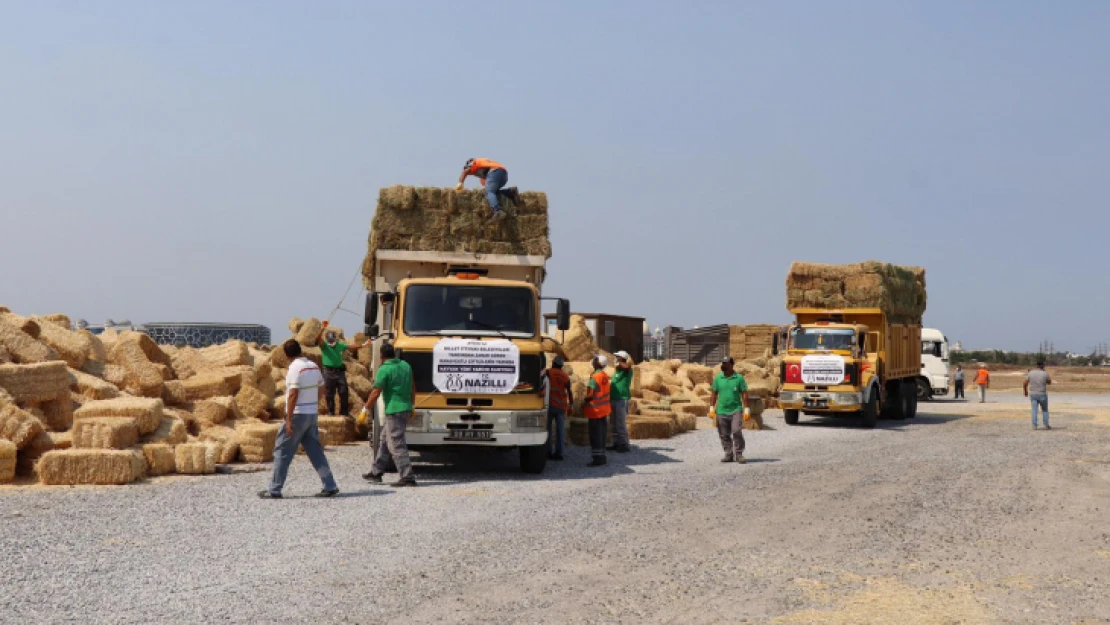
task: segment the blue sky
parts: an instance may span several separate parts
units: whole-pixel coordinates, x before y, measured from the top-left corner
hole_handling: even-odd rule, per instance
[[[265,322],[281,340],[289,316],[327,316],[360,264],[378,189],[391,184],[452,185],[465,158],[486,155],[507,164],[512,184],[549,193],[554,254],[545,291],[572,299],[576,309],[647,316],[653,325],[785,322],[784,280],[790,261],[849,262],[872,258],[927,267],[930,299],[926,322],[970,346],[1034,350],[1042,339],[1079,352],[1109,338],[1110,287],[1102,258],[1110,141],[1110,3],[1098,2],[781,2],[411,2],[26,2],[0,3],[0,303],[26,314],[61,311],[89,319]],[[341,311],[334,321],[353,331],[359,320]]]

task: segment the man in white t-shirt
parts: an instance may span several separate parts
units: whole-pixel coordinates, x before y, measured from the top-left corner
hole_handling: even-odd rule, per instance
[[[300,344],[293,338],[283,344],[284,353],[292,360],[286,379],[287,392],[284,422],[278,432],[274,451],[273,474],[269,487],[258,494],[260,498],[277,499],[283,498],[281,492],[291,463],[299,445],[303,447],[312,465],[318,473],[323,484],[323,489],[316,497],[332,497],[339,492],[319,438],[317,419],[319,389],[324,385],[322,373],[317,365],[303,356]]]

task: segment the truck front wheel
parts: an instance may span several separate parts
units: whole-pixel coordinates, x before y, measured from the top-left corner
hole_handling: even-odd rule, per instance
[[[799,411],[797,410],[786,409],[784,412],[784,419],[786,424],[790,425],[794,425],[798,424],[799,420]]]
[[[543,472],[546,466],[547,460],[547,452],[546,445],[539,445],[535,446],[523,446],[519,448],[521,468],[523,472],[531,474],[539,474]]]
[[[916,381],[916,397],[918,401],[927,401],[931,399],[933,394],[930,383],[923,378],[918,378]]]
[[[878,416],[878,395],[877,391],[873,389],[870,396],[861,412],[861,423],[864,428],[874,428],[877,422]]]

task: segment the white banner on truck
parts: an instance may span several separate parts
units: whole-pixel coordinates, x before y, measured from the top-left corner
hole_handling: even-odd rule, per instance
[[[440,392],[456,394],[460,393],[505,394],[511,393],[517,384],[520,372],[520,350],[515,344],[507,340],[488,341],[461,339],[443,339],[436,344],[433,353],[433,383]]]
[[[812,385],[833,385],[842,383],[844,379],[845,362],[842,356],[808,355],[802,358],[801,367],[801,376],[803,384]]]

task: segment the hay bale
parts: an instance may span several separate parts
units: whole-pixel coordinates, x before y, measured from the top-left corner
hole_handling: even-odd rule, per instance
[[[143,438],[143,443],[165,443],[171,445],[181,444],[187,441],[188,432],[186,424],[184,420],[175,416],[165,416],[162,420],[161,424],[157,430]]]
[[[154,351],[160,356],[165,356],[147,335],[137,332],[130,331],[122,334],[110,350],[108,356],[109,363],[123,368],[126,372],[123,389],[133,395],[151,398],[161,398],[163,383],[162,373],[148,355]]]
[[[69,377],[69,390],[86,398],[95,400],[100,399],[111,399],[119,396],[119,389],[110,383],[97,377],[70,367],[68,371]]]
[[[54,442],[48,432],[41,432],[25,447],[17,452],[16,472],[17,476],[29,476],[35,473],[38,460],[47,452],[54,449]]]
[[[243,387],[256,387],[253,368],[248,365],[237,365],[239,366],[223,367],[209,370],[206,373],[210,375],[222,377],[230,395],[236,395]]]
[[[54,449],[68,449],[72,447],[72,431],[65,432],[51,432],[49,435],[53,441]]]
[[[72,329],[73,325],[71,320],[67,315],[60,313],[54,313],[35,318],[42,326],[42,321],[48,322],[60,328],[68,330]]]
[[[131,450],[89,449],[53,450],[42,456],[38,464],[38,473],[41,483],[49,485],[121,485],[130,483],[142,477],[146,468],[146,461],[140,452]]]
[[[214,368],[252,365],[252,360],[246,343],[240,340],[232,340],[220,345],[215,345],[199,349],[199,355],[208,366]]]
[[[226,378],[223,374],[204,372],[183,381],[187,401],[193,402],[228,395],[232,392],[227,383]]]
[[[302,318],[294,317],[290,319],[287,327],[292,335],[296,336],[304,325],[305,322]]]
[[[211,474],[215,473],[217,461],[218,449],[216,445],[205,443],[191,442],[178,445],[174,448],[175,458],[175,471],[180,474]]]
[[[162,397],[163,401],[166,406],[176,406],[188,403],[187,393],[183,382],[176,380],[170,380],[164,382],[162,390]]]
[[[363,377],[369,379],[373,378],[371,377],[369,369],[360,362],[353,360],[349,360],[345,362],[346,371],[349,377]]]
[[[0,387],[4,388],[19,402],[30,402],[35,403],[69,396],[70,380],[68,370],[64,362],[54,361],[34,364],[8,364],[0,365]]]
[[[646,402],[652,403],[660,401],[663,395],[655,391],[646,388],[641,390],[639,396]]]
[[[198,350],[189,346],[166,352],[170,359],[170,366],[178,380],[188,380],[207,368],[207,362],[201,356]]]
[[[66,397],[51,400],[38,404],[42,411],[41,421],[49,429],[56,432],[65,431],[72,427],[75,402],[68,394]]]
[[[238,429],[240,436],[240,456],[243,461],[253,463],[269,462],[273,460],[276,437],[282,424],[252,424]]]
[[[0,343],[9,354],[11,359],[18,363],[29,364],[43,362],[57,358],[56,352],[46,344],[36,339],[39,334],[39,328],[37,323],[11,314],[0,314]]]
[[[72,447],[79,449],[126,449],[137,444],[140,435],[134,419],[127,417],[93,417],[79,420],[74,425],[72,432]]]
[[[58,323],[42,318],[35,317],[41,331],[38,340],[52,348],[62,360],[75,369],[80,369],[86,361],[92,346],[91,342],[86,335],[77,332],[71,331],[69,325],[63,326]]]
[[[846,265],[827,265],[798,262],[792,264],[786,281],[788,308],[880,308],[894,321],[919,321],[926,309],[927,301],[924,268],[900,266],[874,261]]]
[[[102,372],[101,375],[105,381],[119,389],[123,389],[127,382],[127,371],[123,367],[115,365],[106,364],[101,367]]]
[[[318,319],[313,317],[304,321],[302,326],[295,336],[296,340],[304,347],[312,347],[317,346],[319,336],[323,329],[322,322]]]
[[[17,454],[17,447],[9,440],[0,439],[0,484],[5,483],[9,483],[14,480],[16,472]]]
[[[234,463],[238,456],[239,448],[239,435],[235,429],[224,426],[215,426],[202,431],[198,437],[200,441],[209,443],[216,447],[216,459],[218,464]]]
[[[176,458],[174,446],[166,443],[149,443],[142,445],[141,450],[146,463],[146,474],[152,476],[158,476],[173,473],[176,469]]]
[[[192,412],[201,429],[205,429],[222,423],[227,420],[229,413],[230,402],[225,402],[215,397],[214,399],[206,400],[193,404],[193,408]]]
[[[685,363],[678,368],[678,373],[681,378],[683,374],[694,384],[688,388],[703,384],[711,384],[714,376],[714,369],[711,367],[693,363]]]
[[[669,418],[653,417],[629,417],[628,424],[629,437],[634,440],[651,439],[665,439],[670,438],[674,435],[675,429],[675,421]]]
[[[268,410],[271,419],[278,420],[283,420],[285,416],[286,398],[279,396],[273,398],[270,403]]]
[[[373,388],[371,380],[360,375],[348,375],[348,385],[350,389],[362,399],[366,400]]]
[[[684,414],[688,415],[692,415],[696,417],[703,417],[708,416],[709,408],[708,404],[697,402],[692,402],[688,403],[681,403],[674,406],[674,411],[680,415]]]
[[[34,416],[26,411],[19,408],[14,402],[0,401],[0,438],[10,441],[15,445],[17,449],[22,449],[28,445],[40,434],[44,431],[42,423]]]
[[[593,336],[586,323],[585,318],[581,315],[571,315],[570,328],[563,334],[562,347],[566,360],[576,362],[584,362],[589,363],[600,350],[594,340]]]
[[[318,425],[321,430],[321,440],[325,445],[332,446],[337,446],[355,440],[355,424],[354,420],[343,416],[324,416],[318,416]],[[323,432],[326,429],[327,433],[326,438]]]
[[[114,399],[92,401],[81,406],[74,414],[75,422],[85,418],[102,417],[129,417],[134,419],[139,431],[140,435],[152,434],[161,426],[164,415],[164,405],[161,399],[156,399],[129,397],[122,397]]]
[[[693,414],[687,414],[678,414],[677,417],[676,432],[683,432],[692,431],[697,428],[698,416]]]
[[[240,411],[241,415],[247,418],[269,418],[268,409],[273,395],[268,395],[256,388],[245,386],[235,395],[235,401]]]

